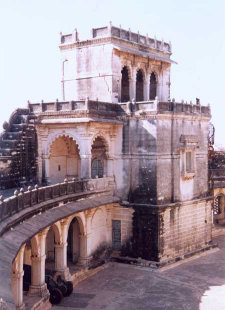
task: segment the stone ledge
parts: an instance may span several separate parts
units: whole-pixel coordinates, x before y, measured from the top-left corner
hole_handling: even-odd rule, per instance
[[[208,245],[196,250],[188,252],[184,254],[159,262],[144,260],[146,259],[127,257],[123,257],[115,255],[112,255],[111,258],[112,261],[130,264],[133,264],[142,267],[148,267],[152,269],[156,269],[163,270],[161,269],[172,265],[179,262],[181,263],[185,262],[189,259],[202,254],[205,253],[209,253],[209,251],[215,250],[219,249],[217,243],[213,243],[209,245]]]
[[[72,281],[74,286],[81,282],[82,281],[94,275],[100,271],[106,269],[109,265],[109,263],[106,263],[102,265],[93,269],[90,269],[86,268],[79,271],[71,275],[71,281]]]

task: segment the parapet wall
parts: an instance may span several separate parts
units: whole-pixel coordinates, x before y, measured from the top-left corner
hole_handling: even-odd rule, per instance
[[[204,115],[210,117],[211,113],[210,106],[205,106],[198,104],[187,103],[170,101],[166,102],[159,102],[159,100],[138,102],[134,101],[125,103],[112,103],[96,101],[87,99],[85,100],[76,101],[72,101],[58,102],[60,101],[53,102],[29,103],[29,108],[31,113],[36,114],[44,114],[48,115],[48,113],[55,112],[63,114],[67,112],[81,113],[82,111],[87,112],[106,113],[107,117],[110,118],[132,113],[139,112],[155,112],[160,113],[169,112]]]
[[[138,31],[137,33],[131,31],[130,29],[128,30],[122,29],[121,27],[117,27],[113,26],[110,22],[110,25],[108,26],[103,27],[99,28],[93,28],[92,31],[92,38],[90,39],[96,39],[104,37],[114,37],[144,46],[146,46],[156,50],[161,51],[165,53],[171,54],[172,50],[172,47],[170,41],[169,43],[162,41],[164,40],[159,40],[155,38],[148,37],[148,35],[144,36],[145,35],[140,35]],[[76,29],[73,34],[61,35],[61,44],[65,44],[74,43],[79,41],[79,37]]]

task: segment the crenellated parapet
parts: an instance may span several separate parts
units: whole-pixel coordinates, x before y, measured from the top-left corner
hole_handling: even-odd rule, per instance
[[[127,30],[120,27],[113,26],[111,22],[108,26],[97,28],[93,28],[91,32],[92,36],[93,37],[89,40],[94,40],[108,37],[117,38],[133,43],[137,44],[143,47],[148,47],[157,51],[161,51],[165,53],[171,54],[172,50],[172,47],[171,42],[164,42],[164,40],[159,40],[155,37],[153,38],[148,36],[148,34],[144,35],[142,35],[138,32],[134,32],[129,29]],[[80,42],[77,29],[75,29],[73,33],[65,35],[61,34],[61,44],[67,44],[76,43]]]
[[[210,106],[190,103],[170,101],[164,102],[159,102],[157,98],[155,100],[136,102],[135,100],[124,103],[117,103],[119,104],[91,100],[87,99],[78,101],[52,102],[32,103],[30,105],[30,112],[38,117],[36,121],[46,119],[50,119],[55,116],[68,118],[68,123],[70,118],[78,118],[77,120],[73,119],[74,123],[79,121],[79,117],[98,116],[104,117],[105,122],[106,118],[110,120],[114,119],[115,121],[121,117],[119,116],[125,116],[130,117],[134,116],[138,117],[147,113],[154,113],[161,114],[165,113],[193,115],[200,115],[210,117],[211,113]]]

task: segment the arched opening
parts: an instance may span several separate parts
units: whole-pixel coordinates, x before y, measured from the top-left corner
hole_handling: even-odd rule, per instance
[[[141,69],[140,68],[137,72],[136,79],[136,101],[143,101],[144,99],[144,78],[143,73]]]
[[[71,269],[71,264],[77,264],[80,257],[80,249],[81,245],[80,238],[81,231],[79,223],[77,218],[76,217],[71,221],[68,232],[67,244],[67,255],[68,265]]]
[[[219,194],[214,200],[213,211],[214,223],[221,224],[225,224],[225,209],[224,211],[225,201],[224,196],[223,194]]]
[[[157,95],[157,82],[155,73],[152,72],[150,78],[150,100],[155,100],[155,98]]]
[[[65,178],[71,179],[74,178],[78,178],[80,175],[80,158],[78,146],[72,138],[63,135],[57,138],[52,144],[50,149],[49,168],[49,182],[52,184],[63,182]]]
[[[129,89],[129,74],[128,70],[126,66],[124,66],[121,72],[122,76],[121,83],[121,102],[128,102],[130,100]]]
[[[92,146],[92,155],[91,174],[91,178],[97,178],[95,177],[102,178],[105,174],[106,176],[107,157],[106,155],[107,151],[105,142],[101,137],[97,137],[94,142]]]
[[[46,270],[54,270],[55,268],[55,236],[54,231],[52,226],[48,231],[46,238],[46,246],[45,248],[46,260],[45,267],[46,265]]]
[[[29,288],[31,284],[31,264],[32,266],[31,259],[31,243],[29,240],[26,244],[24,252],[23,265],[24,274],[23,279],[23,290],[25,295],[27,295]]]
[[[213,212],[214,223],[219,224],[225,224],[225,209],[224,211],[225,202],[224,195],[222,194],[220,194],[214,199]]]

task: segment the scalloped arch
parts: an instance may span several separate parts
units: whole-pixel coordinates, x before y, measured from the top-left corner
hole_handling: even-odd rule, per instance
[[[153,71],[150,71],[149,78],[149,83],[150,81],[150,80],[152,73],[155,75],[156,81],[158,84],[158,74],[155,70],[151,70]]]
[[[104,141],[106,149],[106,152],[109,153],[109,148],[110,150],[109,145],[110,145],[109,142],[105,136],[103,136],[103,133],[100,132],[96,133],[93,137],[91,141],[91,150],[94,143],[97,138],[100,138]]]
[[[138,66],[136,69],[136,77],[139,70],[140,72],[141,70],[143,77],[143,81],[146,82],[146,75],[147,77],[146,71],[142,66]]]
[[[75,135],[69,132],[56,132],[58,133],[50,134],[47,141],[45,150],[45,154],[50,154],[50,150],[51,146],[53,143],[57,138],[65,136],[66,137],[72,138],[73,140],[76,144],[78,148],[80,154],[81,147],[80,149],[80,142],[79,138]]]
[[[131,80],[132,76],[131,72],[132,72],[131,68],[128,64],[124,63],[123,65],[122,63],[121,70],[121,79],[122,77],[122,71],[125,67],[127,69],[128,73],[129,82]]]

